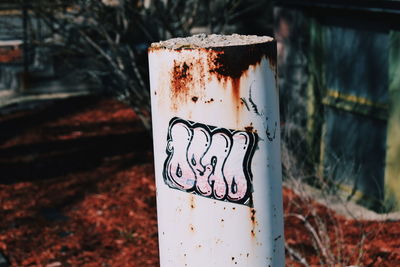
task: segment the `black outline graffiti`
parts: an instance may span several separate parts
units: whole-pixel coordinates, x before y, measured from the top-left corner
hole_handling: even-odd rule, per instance
[[[249,91],[249,101],[255,114],[259,116],[263,116],[262,115],[259,111],[257,106],[253,100],[252,97],[252,86],[254,82],[254,80],[250,86]]]
[[[258,133],[236,130],[231,130],[189,121],[176,117],[170,120],[168,129],[166,150],[167,156],[163,166],[163,176],[165,184],[174,189],[218,200],[236,203],[246,205],[252,207],[251,193],[253,192],[253,176],[251,170],[251,162],[257,146],[258,140]],[[177,123],[183,124],[188,132],[189,139],[181,141],[184,143],[188,143],[185,152],[185,160],[179,162],[190,166],[192,172],[186,178],[186,184],[181,184],[174,179],[171,174],[171,163],[174,153],[174,147],[171,147],[171,142],[173,142],[171,131]],[[233,144],[233,135],[237,136],[241,135],[245,137],[247,146],[243,160],[242,167],[246,182],[246,192],[242,198],[238,199],[233,198],[231,193],[236,194],[238,185],[235,182],[235,176],[231,174],[226,174],[226,170],[224,170],[225,164],[230,156]],[[191,167],[197,164],[193,154],[191,159],[187,152],[191,146],[195,130],[198,131],[204,131],[210,139],[208,147],[198,159],[199,163],[203,169],[194,169]],[[213,138],[213,136],[219,136],[219,140],[226,139],[226,144],[225,151],[226,155],[222,163],[218,161],[217,156],[213,155],[208,165],[204,167],[200,162],[209,152]],[[225,184],[225,192],[218,192],[216,188],[215,181],[210,182],[210,178],[216,170],[216,164],[222,164],[218,170],[221,169],[221,173]],[[203,190],[202,192],[200,187],[197,183],[204,182],[204,180],[200,181],[200,179],[205,179],[212,191]],[[178,163],[175,174],[179,178],[184,175]],[[231,191],[228,190],[227,177],[231,185]],[[208,176],[203,176],[206,171]],[[191,175],[194,179],[189,179]]]
[[[267,126],[266,132],[267,138],[271,143],[276,137],[277,123],[277,122],[275,122],[274,125],[273,136],[271,133],[269,129],[268,123]]]

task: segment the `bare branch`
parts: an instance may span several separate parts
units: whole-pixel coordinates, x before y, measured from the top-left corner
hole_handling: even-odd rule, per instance
[[[307,267],[309,267],[310,266],[304,257],[303,257],[286,243],[285,244],[285,248],[289,254],[293,259]]]

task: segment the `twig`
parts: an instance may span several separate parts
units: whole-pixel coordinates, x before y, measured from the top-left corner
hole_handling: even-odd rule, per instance
[[[322,255],[325,259],[330,261],[330,258],[327,253],[326,247],[324,246],[323,245],[319,236],[317,232],[314,228],[303,215],[292,213],[285,215],[287,216],[291,216],[297,218],[302,221],[307,230],[311,233],[311,235],[316,243],[319,250],[320,252],[321,250]]]
[[[285,244],[285,248],[289,254],[291,256],[298,262],[302,264],[307,267],[309,267],[310,266],[304,257],[300,256],[302,255],[300,254],[293,249],[286,243]]]

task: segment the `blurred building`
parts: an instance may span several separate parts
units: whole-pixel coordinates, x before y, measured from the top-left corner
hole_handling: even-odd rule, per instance
[[[279,0],[275,9],[275,31],[278,42],[282,98],[282,108],[285,121],[295,120],[303,128],[307,143],[307,152],[311,159],[319,164],[320,174],[348,196],[373,209],[381,211],[400,210],[400,23],[400,1],[380,1],[360,0],[356,1],[324,0],[313,1],[305,0]]]
[[[2,4],[0,11],[0,96],[8,93],[20,87],[20,79],[19,75],[22,71],[23,61],[23,39],[21,15],[21,11],[15,9],[15,5],[6,5]]]
[[[52,32],[48,25],[34,14],[31,9],[31,1],[3,1],[0,1],[0,97],[11,97],[22,94],[53,94],[62,92],[75,93],[79,93],[90,90],[88,84],[72,69],[64,62],[65,53],[57,48],[56,37]]]

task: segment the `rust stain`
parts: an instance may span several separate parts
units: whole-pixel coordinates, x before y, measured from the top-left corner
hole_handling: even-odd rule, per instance
[[[262,58],[266,57],[268,59],[271,66],[276,66],[276,41],[269,42],[242,46],[217,47],[211,49],[215,53],[212,58],[213,63],[212,67],[210,71],[225,77],[229,77],[235,79],[240,79],[244,72],[248,70],[250,66],[258,66],[261,62]]]
[[[251,232],[251,237],[254,238],[256,237],[256,228],[258,224],[256,217],[256,210],[254,208],[250,208],[250,214]],[[253,194],[251,194],[250,199],[250,207],[254,207],[253,198]]]
[[[169,48],[162,46],[152,46],[148,47],[148,53],[159,51],[163,51],[167,50],[170,51],[174,51],[180,53],[184,51],[185,51],[197,50],[199,48],[192,46],[182,46],[178,48]]]
[[[235,100],[236,102],[238,98],[239,100],[240,98],[240,78],[232,78],[231,80],[232,92],[232,96]]]
[[[194,197],[192,194],[190,197],[190,207],[191,209],[195,209],[196,205],[195,204]]]
[[[215,76],[222,85],[223,88],[228,89],[228,84],[232,91],[231,94],[235,110],[236,120],[238,123],[241,108],[245,108],[241,99],[241,91],[240,84],[242,76],[247,76],[250,66],[257,68],[260,64],[263,58],[268,59],[270,66],[277,77],[276,65],[277,67],[276,59],[277,55],[276,40],[264,43],[240,46],[216,47],[208,49],[208,61],[210,74]]]
[[[239,117],[241,105],[239,104],[243,101],[241,101],[240,90],[240,77],[238,78],[232,78],[230,79],[232,91],[232,100],[236,107],[236,112],[235,116],[238,123],[239,120]]]
[[[245,131],[250,132],[252,132],[257,133],[257,132],[256,128],[255,130],[252,123],[249,124],[251,125],[244,127]]]
[[[214,102],[214,100],[215,99],[211,98],[210,99],[204,102],[204,103],[208,104]]]
[[[256,223],[255,214],[256,214],[256,210],[253,208],[252,207],[250,213],[251,211],[251,220],[253,225],[257,224]]]
[[[253,208],[251,208],[250,211],[251,230],[251,237],[254,238],[256,237],[256,228],[258,224],[257,220],[256,219],[256,210]]]
[[[253,230],[251,230],[251,235],[254,239],[256,235],[255,236],[255,231]]]
[[[277,64],[276,59],[277,55],[276,40],[268,42],[257,44],[234,46],[201,48],[186,46],[173,49],[162,47],[151,47],[147,50],[150,53],[158,51],[169,51],[177,53],[186,52],[193,53],[192,59],[182,60],[174,60],[173,65],[170,71],[170,86],[171,108],[176,111],[183,105],[189,102],[196,103],[203,99],[202,91],[206,89],[206,83],[211,81],[216,78],[222,88],[229,91],[232,101],[232,106],[237,122],[240,122],[241,109],[249,109],[249,105],[243,102],[241,95],[241,86],[242,78],[248,75],[248,71],[250,67],[257,68],[261,63],[263,59],[269,60],[270,68],[274,71],[277,83]],[[210,100],[204,100],[205,104],[215,101],[211,98]],[[200,55],[207,55],[205,57]]]
[[[173,100],[173,108],[176,110],[181,103],[187,102],[191,86],[193,82],[193,76],[191,72],[191,68],[193,67],[193,63],[178,62],[174,59],[174,64],[171,73],[171,96]]]
[[[202,97],[203,92],[206,88],[206,80],[209,75],[205,70],[206,64],[203,57],[197,55],[194,51],[193,55],[190,59],[184,60],[174,60],[173,65],[170,71],[170,86],[171,90],[170,94],[172,102],[172,109],[177,110],[182,104],[186,104],[190,101],[197,103]],[[184,50],[173,50],[176,52],[180,52]],[[197,49],[188,49],[190,50],[199,50]]]
[[[208,62],[210,69],[210,73],[217,75],[218,80],[236,80],[235,83],[246,73],[251,66],[257,67],[261,62],[263,58],[268,59],[271,68],[276,72],[277,64],[277,52],[276,41],[275,40],[264,43],[241,46],[216,47],[208,50],[209,55]]]
[[[148,47],[147,51],[149,52],[147,53],[155,52],[161,50],[161,48],[157,47]]]
[[[195,229],[193,225],[191,224],[190,223],[189,228],[191,232],[195,232]]]
[[[206,88],[206,76],[205,67],[204,63],[201,58],[199,58],[195,60],[194,64],[199,73],[199,77],[197,81],[196,81],[204,91]]]

